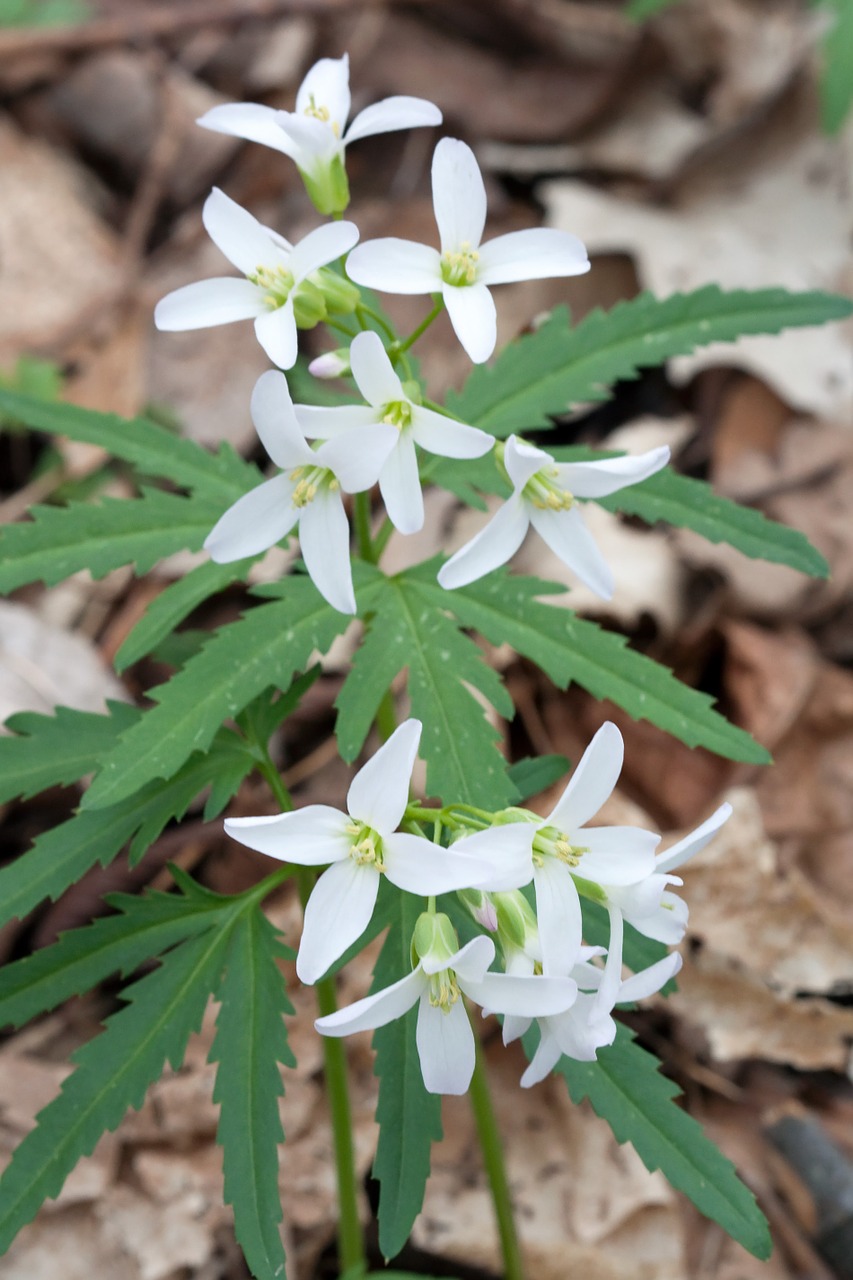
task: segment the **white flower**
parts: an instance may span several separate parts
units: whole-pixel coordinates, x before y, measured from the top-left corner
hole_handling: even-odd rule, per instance
[[[433,205],[440,235],[441,250],[398,238],[379,239],[362,245],[348,258],[347,273],[357,283],[392,294],[442,294],[454,331],[473,362],[484,362],[493,352],[496,340],[496,310],[487,286],[530,279],[572,276],[588,271],[590,265],[582,242],[569,233],[547,228],[521,230],[503,235],[481,245],[486,213],[485,187],[473,151],[462,141],[445,138],[436,146],[432,168]]]
[[[637,455],[588,462],[558,463],[549,454],[511,435],[505,446],[504,463],[514,489],[512,495],[489,522],[471,541],[454,554],[441,569],[437,577],[442,586],[452,590],[476,580],[508,561],[519,548],[531,524],[555,554],[594,592],[607,600],[613,595],[613,575],[584,523],[575,498],[600,498],[643,480],[661,469],[669,461],[669,449],[665,446]]]
[[[348,55],[338,59],[321,59],[311,68],[297,92],[295,112],[291,113],[256,104],[228,104],[215,107],[200,118],[198,123],[207,128],[267,145],[292,158],[300,170],[312,199],[320,211],[329,214],[341,211],[348,204],[348,189],[343,161],[346,147],[356,140],[373,135],[407,128],[441,124],[442,116],[438,108],[426,100],[408,96],[394,96],[368,107],[357,115],[345,132],[351,104]]]
[[[155,309],[155,323],[160,330],[179,331],[210,327],[252,317],[258,339],[270,359],[281,368],[291,368],[297,357],[297,323],[309,327],[323,319],[326,311],[323,295],[309,277],[320,268],[347,253],[358,240],[358,230],[352,222],[333,222],[316,228],[295,246],[261,223],[217,188],[212,191],[204,206],[203,219],[208,233],[226,258],[243,273],[246,279],[216,278],[184,286],[163,298]]]
[[[222,516],[203,544],[216,563],[227,563],[258,553],[274,545],[298,524],[301,549],[310,577],[325,599],[342,613],[357,612],[352,582],[349,528],[340,490],[356,492],[372,487],[389,448],[395,444],[396,431],[384,424],[366,431],[360,440],[344,437],[312,448],[301,433],[284,374],[271,370],[261,376],[254,389],[251,402],[252,417],[264,448],[282,472],[243,496]]]
[[[603,983],[603,974],[584,962],[573,969],[572,973],[579,986],[598,987],[597,995],[581,989],[575,1002],[567,1011],[538,1019],[540,1041],[535,1053],[521,1079],[522,1087],[530,1087],[544,1079],[564,1055],[580,1061],[593,1061],[599,1049],[613,1043],[616,1033],[616,1023],[608,1012],[602,1012],[600,993]],[[681,969],[682,959],[678,953],[674,953],[620,983],[615,993],[614,1003],[628,1003],[648,997],[661,989]],[[527,1029],[527,1025],[515,1024],[515,1035],[523,1034]],[[584,948],[586,955],[600,949]]]
[[[636,883],[655,871],[654,851],[660,839],[658,834],[636,827],[589,827],[585,825],[609,798],[621,773],[624,751],[622,736],[615,725],[606,721],[585,751],[557,805],[547,817],[538,821],[533,846],[533,874],[538,926],[544,971],[549,974],[570,974],[581,950],[582,916],[575,876],[596,885],[618,886]]]
[[[458,840],[447,850],[417,835],[397,831],[408,803],[409,783],[422,731],[420,721],[410,720],[402,724],[354,778],[348,793],[346,815],[324,804],[274,816],[226,820],[226,832],[249,847],[284,861],[305,865],[332,865],[319,877],[305,909],[303,932],[297,959],[297,973],[302,981],[313,984],[365,930],[373,913],[381,875],[406,892],[429,896],[474,886],[523,881],[531,840],[530,825],[520,823],[485,831]]]
[[[474,1037],[461,995],[494,1012],[538,1017],[568,1009],[578,992],[572,979],[521,976],[487,973],[496,953],[493,941],[480,935],[459,950],[453,950],[447,917],[421,917],[415,932],[415,947],[420,960],[413,972],[391,986],[314,1022],[323,1035],[339,1036],[384,1026],[419,1003],[416,1040],[425,1088],[432,1093],[462,1094],[468,1089],[475,1065]],[[432,919],[433,945],[418,946],[418,935],[423,921]]]
[[[334,439],[382,422],[396,428],[396,444],[389,454],[379,475],[379,485],[388,514],[397,529],[407,535],[423,527],[424,513],[415,444],[431,453],[454,458],[472,458],[482,456],[494,445],[494,438],[483,431],[458,422],[416,403],[407,395],[378,335],[369,330],[355,337],[350,347],[350,360],[353,376],[368,406],[297,406],[297,417],[307,436]]]

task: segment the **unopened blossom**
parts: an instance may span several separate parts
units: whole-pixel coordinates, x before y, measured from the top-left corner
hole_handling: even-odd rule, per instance
[[[353,779],[347,797],[347,814],[321,804],[274,816],[225,820],[226,832],[249,847],[278,859],[302,865],[319,866],[330,864],[315,885],[305,909],[303,931],[295,967],[302,982],[313,983],[362,935],[372,916],[382,875],[403,891],[428,897],[476,885],[522,881],[529,858],[531,831],[527,824],[519,823],[463,837],[446,850],[422,836],[399,831],[408,802],[410,779],[420,740],[422,724],[413,719],[403,723]]]
[[[203,543],[215,562],[228,563],[270,548],[297,526],[303,558],[315,586],[332,606],[345,614],[357,612],[352,581],[349,527],[340,491],[358,492],[373,486],[386,453],[394,445],[396,432],[382,423],[368,430],[360,442],[346,436],[313,449],[300,430],[284,374],[270,370],[259,378],[251,398],[251,414],[262,443],[281,473],[250,491],[227,510]]]
[[[302,428],[309,437],[336,439],[379,423],[391,424],[396,430],[396,441],[379,474],[379,486],[389,517],[397,529],[406,534],[418,531],[424,524],[424,511],[415,446],[437,455],[456,458],[479,458],[494,446],[494,437],[476,428],[463,424],[420,404],[409,395],[395,371],[379,336],[370,330],[355,336],[350,348],[350,362],[353,376],[367,406],[297,406],[297,414]]]
[[[432,1093],[461,1094],[467,1090],[475,1067],[475,1043],[462,994],[492,1012],[540,1017],[569,1009],[578,992],[573,979],[487,973],[496,953],[493,941],[481,935],[460,949],[447,916],[425,914],[419,919],[413,943],[418,962],[412,972],[393,985],[315,1022],[316,1029],[325,1035],[338,1037],[359,1031],[384,1026],[418,1004],[416,1041],[425,1088]]]
[[[583,242],[569,233],[549,228],[527,229],[506,234],[481,244],[486,214],[486,192],[474,152],[462,141],[445,138],[436,146],[432,167],[433,206],[440,237],[440,249],[399,238],[384,238],[364,243],[348,258],[347,271],[354,282],[391,294],[441,294],[457,337],[474,363],[487,360],[496,344],[496,310],[488,286],[530,279],[573,276],[587,272],[590,266]]]
[[[297,93],[294,113],[255,104],[226,104],[214,107],[197,121],[206,128],[266,145],[292,158],[299,168],[311,199],[322,214],[340,213],[350,201],[344,161],[346,147],[356,140],[373,135],[407,128],[441,124],[442,114],[438,108],[426,100],[409,96],[395,96],[372,105],[360,112],[346,129],[351,104],[348,55],[338,59],[321,59],[308,72]]]
[[[438,580],[445,589],[455,589],[478,579],[510,560],[522,543],[531,525],[553,552],[589,588],[604,599],[611,599],[614,587],[613,574],[585,524],[576,499],[596,499],[646,479],[667,464],[670,454],[666,445],[639,455],[585,462],[557,463],[550,454],[512,435],[506,442],[503,459],[514,492],[476,536],[455,553],[439,571]]]
[[[348,252],[358,240],[358,230],[353,223],[341,221],[318,226],[295,245],[262,224],[218,189],[214,189],[205,203],[203,213],[204,226],[221,252],[245,276],[216,278],[187,285],[165,296],[155,308],[154,321],[160,330],[179,331],[210,327],[252,318],[258,340],[272,361],[285,370],[295,363],[298,348],[297,327],[312,327],[324,319],[339,292],[353,287],[331,274],[322,279],[315,273]]]

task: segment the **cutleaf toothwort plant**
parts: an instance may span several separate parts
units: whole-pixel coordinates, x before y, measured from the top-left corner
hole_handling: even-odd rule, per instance
[[[682,739],[738,761],[766,763],[765,750],[665,669],[549,597],[564,589],[505,569],[531,527],[579,580],[607,599],[615,580],[581,515],[585,501],[688,527],[749,554],[824,577],[827,565],[804,537],[671,471],[666,448],[627,458],[534,444],[568,408],[604,397],[613,381],[700,344],[844,317],[853,306],[833,295],[702,290],[661,300],[645,295],[571,326],[564,308],[496,356],[493,286],[536,276],[567,277],[590,269],[581,243],[548,228],[487,238],[485,192],[475,156],[462,140],[441,138],[431,167],[438,247],[392,238],[362,244],[347,209],[346,146],[372,133],[441,123],[437,106],[407,97],[370,106],[349,125],[348,60],[321,60],[300,87],[294,113],[245,104],[214,108],[200,123],[271,147],[295,161],[322,220],[295,245],[215,190],[204,206],[205,228],[240,275],[184,285],[157,306],[158,326],[173,330],[250,320],[275,367],[260,376],[248,410],[275,471],[266,477],[224,445],[214,455],[146,420],[128,421],[0,389],[0,413],[31,428],[97,444],[137,473],[136,498],[40,507],[0,536],[0,590],[133,564],[139,573],[182,548],[210,556],[157,596],[117,654],[119,670],[153,652],[175,669],[142,711],[121,703],[102,716],[58,708],[55,716],[16,715],[0,741],[0,802],[93,775],[77,812],[0,872],[0,921],[25,914],[124,851],[134,864],[164,829],[201,802],[212,822],[255,770],[268,782],[277,812],[225,819],[227,836],[270,857],[270,873],[246,893],[220,897],[176,868],[172,892],[107,898],[108,913],[0,973],[0,1023],[16,1026],[116,973],[132,979],[102,1033],[75,1055],[76,1066],[0,1178],[0,1248],[5,1248],[105,1130],[114,1128],[168,1063],[176,1068],[210,998],[220,1005],[214,1046],[225,1190],[249,1268],[261,1280],[285,1275],[277,1178],[281,1132],[277,1100],[294,1064],[283,1016],[292,1012],[278,960],[290,953],[262,912],[263,900],[293,876],[305,909],[295,964],[300,981],[316,986],[338,1171],[341,1270],[355,1280],[366,1267],[341,1036],[372,1029],[378,1082],[378,1247],[387,1258],[401,1251],[422,1204],[432,1141],[441,1135],[440,1094],[470,1092],[497,1214],[507,1277],[524,1273],[477,1038],[480,1013],[501,1016],[504,1041],[523,1041],[523,1088],[555,1071],[643,1156],[757,1256],[770,1249],[765,1220],[733,1169],[671,1098],[675,1090],[614,1016],[617,1007],[660,991],[677,974],[688,911],[677,872],[726,822],[727,804],[663,854],[653,831],[603,825],[598,815],[620,777],[624,744],[616,725],[603,722],[549,813],[526,805],[569,768],[559,756],[507,766],[482,700],[509,718],[513,702],[471,633],[515,647],[562,689],[573,681]],[[276,733],[320,672],[316,660],[359,617],[358,647],[337,699],[337,743],[344,761],[354,762],[374,725],[381,744],[353,776],[344,812],[327,804],[295,806],[276,767]],[[442,485],[474,508],[496,502],[480,533],[455,553],[389,576],[381,565],[389,535],[422,529],[424,482]],[[290,537],[302,553],[282,580],[254,591],[251,608],[203,642],[175,631],[203,600],[246,576],[253,559]],[[430,402],[410,350],[429,325],[448,321],[476,367],[445,407]],[[371,991],[338,1009],[334,971],[384,931]],[[325,324],[332,339],[313,369],[343,378],[350,393],[337,399],[297,363],[299,331]],[[422,323],[400,337],[369,290],[429,295]],[[405,670],[409,718],[398,725],[390,687]],[[425,762],[425,801],[410,793],[416,756]]]

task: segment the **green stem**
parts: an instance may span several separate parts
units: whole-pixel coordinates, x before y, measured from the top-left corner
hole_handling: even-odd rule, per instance
[[[373,544],[374,551],[376,559],[377,564],[394,530],[394,526],[389,517],[386,517],[375,538]]]
[[[358,552],[361,559],[371,564],[375,564],[379,558],[371,536],[370,525],[371,510],[369,492],[365,491],[354,495],[354,519]]]
[[[410,349],[413,345],[433,322],[444,308],[444,301],[442,296],[435,304],[430,312],[425,318],[406,339],[395,345],[396,353],[401,355]],[[392,350],[392,359],[394,354]]]
[[[339,1206],[339,1265],[342,1272],[360,1268],[366,1271],[366,1254],[358,1207],[358,1185],[353,1142],[352,1116],[349,1093],[345,1047],[341,1039],[323,1036],[324,1070],[335,1152]],[[338,1010],[334,977],[326,977],[315,984],[318,1011],[322,1017]],[[304,908],[314,884],[314,873],[306,866],[297,871],[300,897]]]
[[[355,335],[349,327],[339,321],[327,316],[325,323],[330,328],[336,330],[345,336],[351,342]]]
[[[382,330],[391,343],[396,342],[396,336],[394,330],[387,322],[384,317],[372,308],[362,302],[357,305],[356,310],[356,315],[363,331],[371,327],[365,323],[364,317],[368,317],[375,321]]]
[[[265,755],[265,759],[259,759],[257,767],[267,782],[275,798],[279,804],[282,812],[291,812],[295,806],[292,798],[282,779],[280,774],[269,755],[265,744],[258,744]]]
[[[485,1069],[481,1044],[476,1039],[476,1063],[470,1087],[471,1103],[498,1224],[504,1267],[504,1280],[524,1280],[524,1266],[516,1228],[500,1138]]]

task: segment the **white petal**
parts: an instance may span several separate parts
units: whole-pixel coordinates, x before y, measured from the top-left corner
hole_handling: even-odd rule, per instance
[[[368,405],[312,406],[314,405],[295,405],[295,413],[301,429],[308,438],[327,440],[356,432],[362,427],[377,423],[377,415],[374,409]]]
[[[505,503],[486,526],[468,543],[453,555],[439,571],[438,578],[440,585],[446,589],[458,588],[478,579],[505,563],[515,554],[524,539],[529,523],[527,506],[516,493]]]
[[[670,883],[683,884],[679,878],[658,873],[652,873],[645,876],[641,881],[620,886],[611,883],[607,884],[607,896],[611,905],[618,908],[626,918],[630,915],[638,919],[654,915],[660,907],[664,893]]]
[[[428,955],[421,960],[424,972],[431,975],[445,969],[452,969],[461,978],[473,981],[480,981],[495,958],[495,945],[491,938],[478,935],[450,957]]]
[[[571,569],[591,590],[604,599],[610,599],[613,594],[614,584],[612,572],[592,536],[587,529],[576,506],[564,511],[539,509],[530,505],[530,522],[557,557]]]
[[[596,997],[580,993],[574,1006],[567,1013],[548,1019],[548,1027],[562,1054],[580,1061],[594,1061],[597,1055],[597,1049],[611,1043],[615,1037],[616,1027],[611,1017],[594,1018]]]
[[[262,315],[266,311],[261,291],[248,280],[227,277],[211,279],[190,284],[171,292],[157,303],[154,314],[155,326],[162,331],[180,331],[212,327]]]
[[[304,465],[313,465],[316,461],[314,453],[305,440],[295,412],[286,378],[281,372],[269,370],[260,376],[253,389],[250,406],[253,423],[260,439],[268,455],[281,469],[289,469]]]
[[[267,230],[247,211],[215,187],[206,200],[203,210],[203,221],[208,234],[227,259],[247,277],[261,266],[287,265],[289,254],[278,248]]]
[[[546,857],[542,866],[534,866],[534,880],[538,926],[543,959],[543,969],[550,976],[562,976],[570,973],[577,960],[582,938],[582,918],[580,902],[576,887],[567,867],[554,858]]]
[[[515,435],[511,435],[506,442],[504,461],[509,476],[516,491],[521,491],[535,473],[543,467],[553,465],[553,459],[551,455],[536,447],[518,439]]]
[[[450,850],[485,864],[489,869],[486,877],[471,882],[468,886],[495,892],[518,888],[529,883],[533,875],[532,843],[536,828],[533,824],[522,822],[498,826],[463,837],[453,843]]]
[[[504,1016],[502,1032],[502,1038],[504,1045],[508,1045],[521,1037],[526,1033],[530,1026],[532,1021],[531,1017],[525,1017],[509,1014]]]
[[[659,907],[654,913],[636,917],[630,910],[623,912],[624,918],[639,932],[647,937],[670,946],[680,944],[686,931],[689,915],[688,904],[676,895],[667,891],[663,893]],[[614,894],[611,889],[608,893],[609,900]]]
[[[379,335],[370,330],[357,335],[353,340],[350,349],[350,363],[353,376],[362,395],[369,405],[379,408],[390,402],[407,400],[400,379],[396,373]]]
[[[483,285],[476,283],[468,285],[458,286],[443,284],[442,291],[450,320],[456,335],[472,362],[481,363],[490,358],[496,343],[496,311],[494,302],[487,288]]]
[[[326,600],[341,613],[356,614],[356,605],[352,581],[349,539],[349,528],[340,493],[323,489],[303,508],[299,524],[299,538],[305,565],[314,584]]]
[[[568,1009],[577,997],[577,984],[569,977],[520,976],[503,973],[487,973],[480,982],[460,979],[460,985],[467,995],[477,1003],[496,1012],[521,1016],[538,1017],[561,1013]]]
[[[617,998],[617,1003],[627,1003],[644,999],[661,990],[663,986],[680,971],[683,962],[680,954],[675,952],[629,978],[621,984]]]
[[[325,865],[348,858],[352,841],[345,831],[347,817],[329,806],[311,805],[299,810],[271,816],[225,819],[226,833],[247,847],[281,860],[301,865]]]
[[[430,453],[453,458],[475,458],[483,456],[493,447],[495,440],[493,436],[476,428],[455,421],[442,414],[421,406],[412,405],[412,434],[416,443]]]
[[[658,471],[668,463],[670,456],[669,447],[663,446],[640,455],[586,462],[558,464],[557,468],[561,484],[577,497],[593,499],[611,494],[645,479]]]
[[[414,441],[410,433],[404,430],[399,436],[397,444],[389,453],[383,465],[379,478],[380,491],[389,517],[396,528],[403,534],[410,534],[422,529],[424,522],[424,508]]]
[[[585,247],[578,238],[568,233],[549,228],[536,228],[512,232],[493,239],[481,247],[477,273],[477,279],[488,285],[536,279],[574,276],[589,271],[590,265]]]
[[[540,1041],[533,1058],[521,1077],[520,1082],[523,1088],[528,1088],[544,1080],[550,1073],[561,1057],[561,1051],[556,1041],[546,1028],[542,1026]]]
[[[394,833],[383,840],[384,857],[389,881],[406,892],[422,896],[431,896],[477,886],[490,875],[491,868],[487,862],[468,858],[455,852],[455,845],[446,850],[423,837],[404,833]]]
[[[328,123],[313,117],[281,111],[277,113],[277,123],[288,140],[295,163],[303,172],[319,177],[331,162],[335,155],[343,153],[343,145]]]
[[[430,1005],[428,991],[421,994],[418,1014],[416,1040],[424,1084],[429,1093],[463,1095],[467,1090],[474,1072],[475,1060],[475,1041],[464,1004],[460,999],[445,1013],[441,1008]]]
[[[655,869],[654,852],[661,837],[640,827],[613,827],[584,828],[574,833],[577,844],[589,850],[582,857],[576,873],[599,884],[616,885],[633,884],[652,874]]]
[[[434,211],[440,234],[442,252],[456,252],[466,245],[473,250],[477,249],[481,241],[486,215],[486,193],[480,170],[473,152],[468,145],[458,139],[444,138],[436,145],[432,165],[432,187]]]
[[[595,996],[592,1008],[591,1022],[610,1014],[616,1002],[622,982],[621,974],[624,931],[622,914],[617,910],[608,906],[608,914],[610,922],[610,935],[604,973],[600,988]]]
[[[296,97],[296,112],[303,114],[313,106],[317,108],[327,108],[330,118],[329,124],[335,123],[342,135],[349,115],[351,100],[349,85],[349,56],[345,54],[340,59],[322,58],[310,69],[301,84]]]
[[[373,240],[357,246],[347,258],[347,275],[355,283],[384,292],[395,294],[426,294],[440,291],[442,287],[439,252],[433,248],[407,240],[392,237]]]
[[[607,721],[599,729],[587,747],[572,774],[571,779],[556,806],[544,821],[546,825],[553,826],[566,833],[572,833],[589,821],[611,796],[620,775],[624,758],[624,745],[622,736],[616,725]]]
[[[399,437],[397,430],[392,424],[375,423],[326,441],[317,452],[317,460],[335,473],[345,493],[358,493],[370,488],[377,482],[390,455],[398,447]]]
[[[283,306],[267,311],[255,319],[255,332],[260,344],[270,359],[282,369],[290,369],[296,361],[298,350],[298,338],[291,294]]]
[[[302,982],[314,984],[326,971],[364,932],[372,916],[379,887],[380,874],[374,867],[367,864],[360,865],[348,857],[328,868],[316,882],[305,909],[302,935],[296,961],[296,972]]]
[[[256,104],[237,103],[219,105],[210,110],[196,121],[199,125],[212,130],[269,146],[293,158],[293,146],[279,126],[276,119],[278,112],[273,108]]]
[[[344,220],[324,224],[309,233],[294,247],[290,259],[290,268],[296,282],[302,281],[315,270],[347,254],[358,241],[359,232],[355,224]]]
[[[396,831],[408,803],[411,775],[417,755],[422,729],[421,721],[409,719],[397,728],[387,741],[359,771],[352,780],[347,797],[347,809],[353,817],[371,827],[384,837]]]
[[[686,837],[662,853],[657,860],[657,871],[669,872],[682,865],[709,843],[732,814],[732,806],[728,803],[724,803],[703,823]]]
[[[378,1028],[404,1015],[417,1001],[428,982],[419,965],[415,970],[390,986],[323,1017],[315,1020],[315,1028],[323,1035],[339,1037],[360,1031]]]
[[[387,132],[416,127],[442,124],[442,113],[435,105],[426,100],[411,96],[399,95],[391,97],[367,107],[354,118],[344,138],[345,145],[365,137]]]
[[[205,539],[204,546],[215,563],[225,564],[265,551],[283,538],[297,523],[299,511],[292,502],[294,485],[288,474],[282,474],[265,482],[243,496],[226,511]]]

